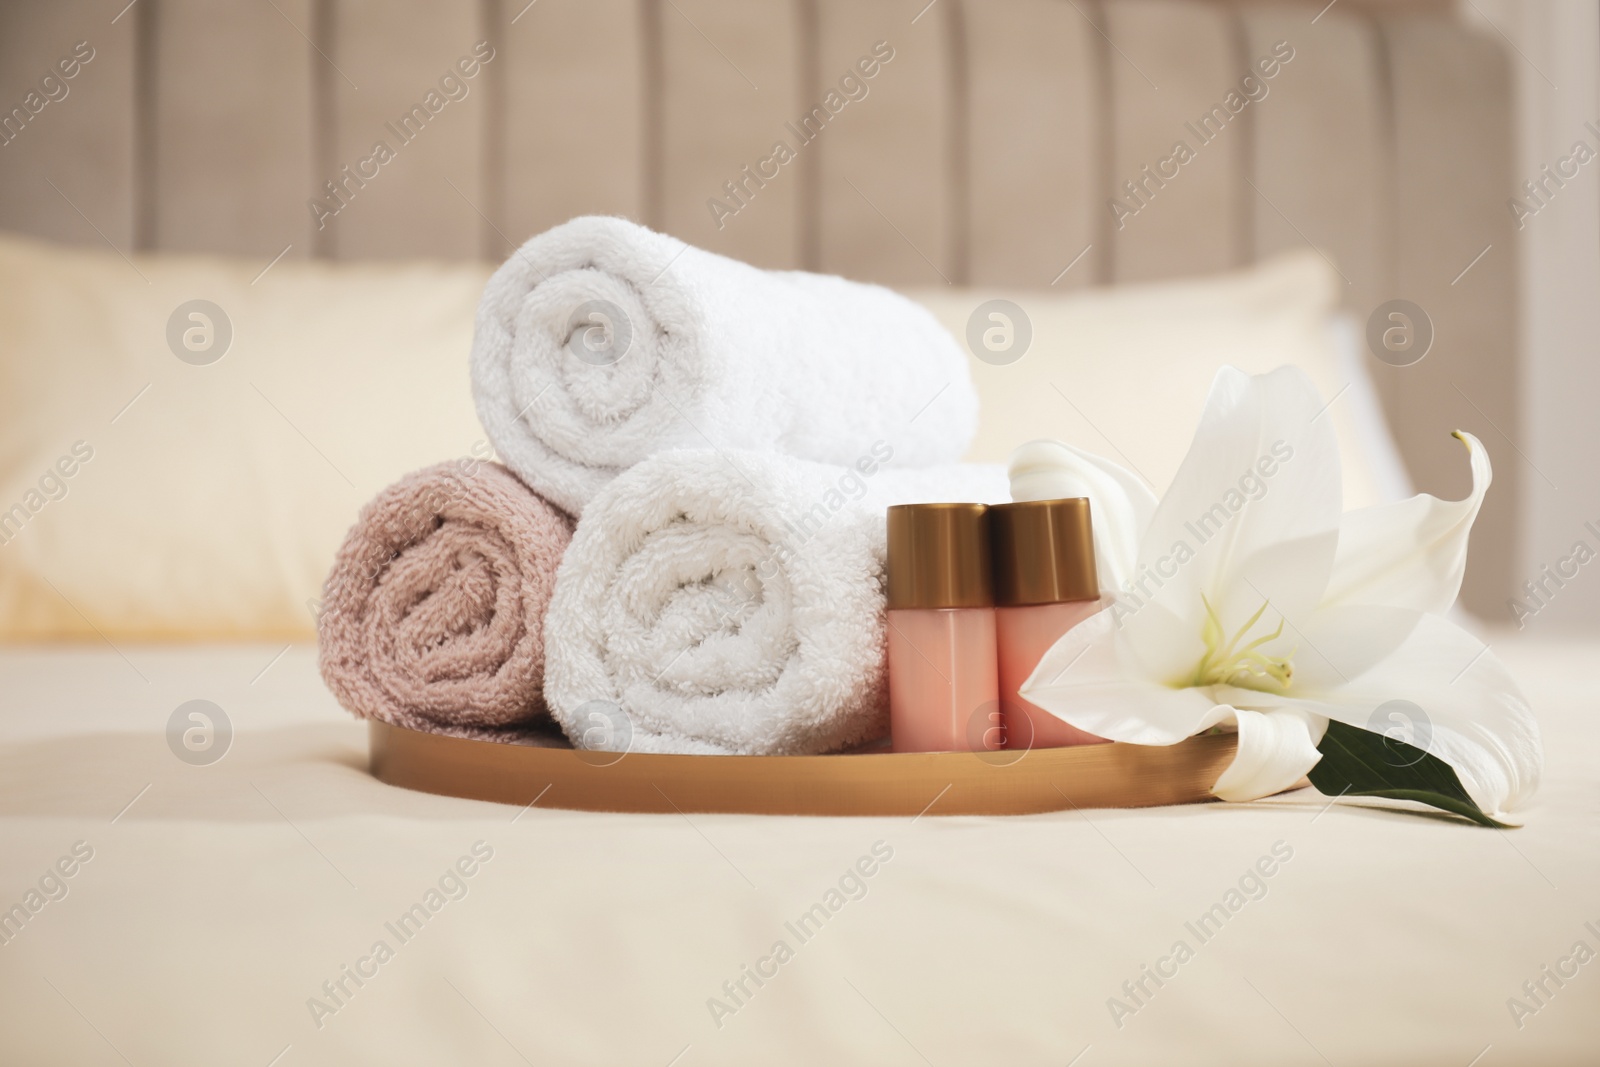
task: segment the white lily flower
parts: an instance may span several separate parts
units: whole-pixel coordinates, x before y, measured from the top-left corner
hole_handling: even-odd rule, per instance
[[[1297,368],[1252,377],[1230,367],[1219,371],[1188,455],[1146,526],[1123,552],[1135,559],[1130,577],[1106,592],[1112,605],[1066,633],[1042,659],[1021,695],[1076,727],[1114,741],[1167,746],[1221,724],[1238,729],[1238,753],[1212,789],[1223,800],[1249,800],[1290,788],[1316,764],[1329,719],[1382,732],[1374,717],[1389,701],[1410,701],[1426,715],[1414,743],[1450,765],[1478,808],[1498,818],[1526,802],[1536,788],[1543,761],[1538,732],[1525,700],[1504,667],[1480,642],[1442,616],[1455,601],[1464,572],[1468,534],[1492,478],[1489,460],[1477,438],[1458,432],[1472,459],[1473,490],[1466,500],[1452,502],[1421,494],[1400,503],[1342,513],[1341,472],[1335,436],[1313,383]],[[1119,499],[1100,459],[1081,472],[1096,512],[1140,507]],[[1087,461],[1069,451],[1058,458],[1068,468]]]

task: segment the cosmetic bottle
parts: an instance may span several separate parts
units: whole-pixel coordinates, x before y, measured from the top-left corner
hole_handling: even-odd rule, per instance
[[[904,504],[888,508],[887,605],[889,695],[892,745],[895,752],[964,751],[1002,748],[1004,737],[999,716],[993,579],[985,504]]]
[[[1006,747],[1020,749],[1099,743],[1104,740],[1078,729],[1022,698],[1019,692],[1046,653],[1062,635],[1100,609],[1090,503],[1085,497],[997,504],[988,509],[994,576],[998,677]]]

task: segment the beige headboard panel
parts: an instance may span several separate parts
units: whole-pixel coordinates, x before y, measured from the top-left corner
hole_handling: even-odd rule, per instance
[[[1504,53],[1442,12],[1391,13],[1347,3],[1232,7],[1185,0],[542,0],[145,0],[63,0],[0,6],[0,105],[10,109],[78,41],[89,40],[96,58],[0,152],[0,228],[128,249],[200,250],[272,256],[503,258],[517,241],[577,213],[618,212],[759,265],[821,269],[894,284],[952,283],[1060,289],[1229,268],[1281,249],[1313,244],[1340,268],[1357,318],[1395,296],[1422,304],[1437,329],[1432,353],[1412,368],[1372,365],[1403,451],[1422,487],[1453,495],[1466,489],[1465,464],[1448,430],[1474,429],[1497,454],[1497,486],[1480,522],[1467,601],[1483,613],[1499,612],[1510,576],[1512,512],[1522,471],[1506,435],[1516,438],[1515,312],[1509,79]],[[1295,52],[1270,86],[1119,230],[1106,201],[1157,160],[1282,40]],[[708,203],[747,165],[760,165],[841,79],[882,40],[894,56],[819,134],[718,226]],[[495,55],[405,144],[391,130],[481,40]],[[320,229],[308,203],[382,140],[396,150]]]

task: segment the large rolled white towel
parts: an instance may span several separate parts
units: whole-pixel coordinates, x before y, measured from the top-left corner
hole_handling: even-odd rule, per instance
[[[551,712],[577,747],[615,751],[721,754],[808,754],[835,751],[883,736],[887,729],[884,572],[887,506],[893,503],[1007,500],[1008,485],[1003,467],[968,465],[918,469],[881,467],[890,447],[880,440],[850,467],[822,465],[766,453],[689,450],[661,453],[621,475],[591,501],[560,566],[547,619],[545,694]]]
[[[977,401],[964,353],[952,336],[923,307],[887,289],[814,273],[765,271],[691,246],[620,218],[582,216],[531,239],[492,275],[478,309],[470,370],[477,412],[498,455],[540,496],[576,516],[613,477],[655,452],[674,447],[769,450],[824,463],[849,463],[878,439],[893,440],[900,465],[952,464],[962,458],[976,430]]]

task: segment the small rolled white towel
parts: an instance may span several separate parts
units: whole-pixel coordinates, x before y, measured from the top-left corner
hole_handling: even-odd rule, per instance
[[[654,453],[671,447],[771,450],[819,462],[849,464],[877,439],[893,440],[900,465],[921,466],[957,462],[975,433],[978,404],[964,353],[954,338],[921,306],[887,289],[824,275],[767,271],[699,249],[620,218],[582,216],[532,238],[492,275],[479,305],[470,364],[476,411],[499,457],[542,497],[576,516],[614,476]]]
[[[883,736],[887,730],[884,574],[887,506],[894,503],[1007,500],[1007,478],[1002,467],[883,468],[889,447],[880,440],[851,467],[816,464],[768,453],[692,450],[660,453],[623,474],[591,501],[559,568],[547,622],[545,695],[552,713],[576,747],[618,751],[718,754],[811,754],[835,751]]]

